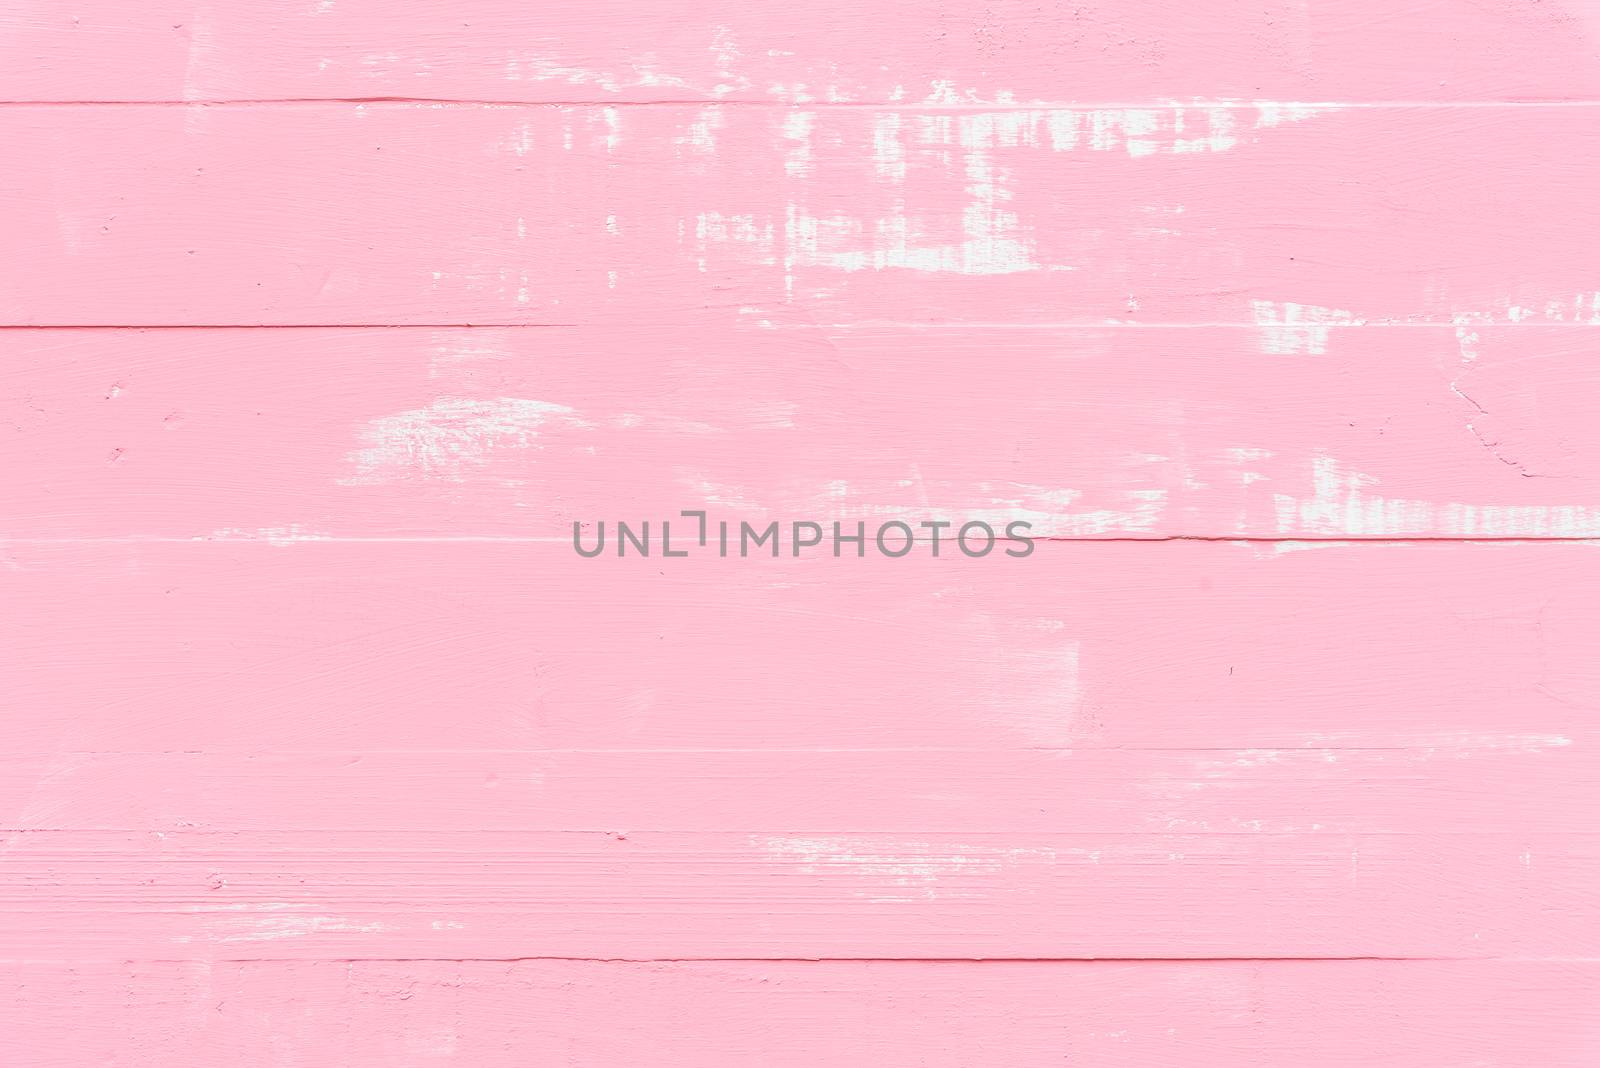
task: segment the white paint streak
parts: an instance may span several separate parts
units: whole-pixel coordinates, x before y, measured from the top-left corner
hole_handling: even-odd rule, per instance
[[[784,116],[783,133],[788,145],[785,162],[785,173],[792,178],[807,177],[811,172],[813,151],[812,138],[816,117],[813,111],[793,111]]]
[[[881,904],[987,896],[974,886],[958,887],[947,885],[968,876],[996,876],[1011,866],[1032,861],[1049,861],[1055,858],[1054,850],[941,844],[938,848],[927,842],[855,836],[805,837],[779,836],[751,838],[752,844],[777,861],[797,864],[803,873],[831,876],[848,875],[871,881],[877,885],[855,891],[855,895]]]
[[[344,917],[291,915],[275,917],[264,917],[254,920],[242,929],[235,925],[233,929],[221,934],[220,942],[243,942],[272,941],[328,933],[381,933],[389,929],[386,925],[375,922],[361,923]]]
[[[727,26],[716,26],[710,48],[714,59],[718,81],[712,88],[712,93],[719,97],[749,89],[752,84],[751,80],[735,70],[736,63],[742,56]]]
[[[717,131],[723,128],[726,120],[723,108],[712,106],[699,109],[696,119],[692,122],[684,135],[677,139],[678,144],[701,154],[710,155],[716,151],[717,143]]]
[[[1464,363],[1470,363],[1480,355],[1478,347],[1481,341],[1477,328],[1501,325],[1546,324],[1600,325],[1600,291],[1578,292],[1570,298],[1514,303],[1508,298],[1490,307],[1458,312],[1453,315],[1461,358]]]
[[[433,336],[434,354],[429,364],[429,378],[460,376],[469,372],[474,365],[488,361],[497,361],[507,358],[512,352],[511,338],[505,330],[489,328],[479,328],[467,333],[456,331],[440,331]]]
[[[541,429],[554,418],[569,426],[584,426],[569,407],[537,400],[504,397],[485,400],[444,398],[424,408],[400,412],[373,420],[359,431],[365,446],[348,456],[358,475],[343,482],[357,484],[415,479],[461,481],[469,470],[484,466],[497,451],[533,447]]]
[[[1312,495],[1306,499],[1284,494],[1274,495],[1279,534],[1302,533],[1383,537],[1435,536],[1466,537],[1600,537],[1600,507],[1577,505],[1481,505],[1384,498],[1368,491],[1378,480],[1364,473],[1343,471],[1335,459],[1319,455],[1312,462]]]
[[[902,132],[902,115],[897,112],[887,112],[873,116],[873,159],[876,172],[880,178],[892,184],[902,183],[906,175],[906,155]]]
[[[1251,303],[1255,323],[1261,330],[1263,352],[1276,355],[1325,354],[1333,326],[1360,324],[1360,320],[1350,311],[1307,305],[1256,300]]]
[[[764,264],[783,264],[788,292],[793,293],[795,270],[811,266],[846,272],[895,269],[983,276],[1042,270],[1073,270],[1074,265],[1042,262],[1030,224],[1010,205],[1016,200],[1015,169],[1008,164],[1021,154],[1122,151],[1134,157],[1223,151],[1253,139],[1257,132],[1318,113],[1304,106],[1260,104],[1252,126],[1247,108],[1221,106],[983,111],[877,111],[865,117],[831,114],[827,126],[830,147],[838,146],[853,159],[868,155],[877,183],[863,203],[877,202],[876,210],[840,210],[838,197],[826,196],[827,213],[811,207],[811,182],[818,168],[819,114],[808,109],[785,112],[781,127],[784,175],[794,187],[781,225],[781,248],[773,248],[776,220],[743,215],[749,222],[736,229],[700,226],[700,262],[707,266],[710,245],[722,243],[750,247]],[[950,232],[950,208],[931,201],[919,211],[914,199],[941,195],[955,185],[965,194],[958,237]],[[740,213],[709,210],[698,213],[700,221],[740,217]],[[1285,335],[1315,343],[1316,333]],[[933,102],[946,102],[945,90],[937,91]]]
[[[263,541],[274,546],[284,546],[309,541],[331,540],[333,535],[308,531],[298,524],[291,524],[287,526],[263,528],[252,530],[240,528],[219,528],[203,540],[249,541]]]

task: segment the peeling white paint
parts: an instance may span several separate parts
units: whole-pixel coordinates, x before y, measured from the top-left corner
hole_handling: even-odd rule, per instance
[[[782,118],[783,168],[794,186],[780,229],[774,220],[755,217],[737,231],[702,227],[699,261],[708,266],[710,245],[721,243],[747,247],[764,263],[783,266],[788,292],[793,293],[795,270],[813,266],[845,272],[895,269],[980,276],[1075,268],[1071,264],[1043,262],[1029,223],[1013,208],[1015,172],[1008,164],[1017,152],[1123,151],[1133,156],[1225,150],[1254,137],[1257,131],[1315,114],[1315,109],[1293,106],[1259,105],[1260,118],[1248,125],[1249,110],[1228,107],[926,112],[875,111],[864,122],[853,116],[830,122],[827,129],[837,137],[863,140],[877,180],[879,206],[874,210],[840,210],[837,198],[828,198],[829,212],[819,212],[810,204],[810,183],[818,164],[818,112],[790,110]],[[913,169],[936,191],[958,181],[967,198],[960,212],[961,235],[952,240],[946,206],[919,209],[906,188]],[[1316,332],[1291,332],[1284,337],[1316,344]],[[702,220],[741,215],[709,209],[698,214]],[[887,188],[890,204],[880,203]]]
[[[1326,354],[1332,327],[1363,323],[1350,311],[1317,306],[1256,300],[1251,303],[1254,321],[1261,331],[1263,352],[1279,355]]]
[[[1583,291],[1568,298],[1550,299],[1542,302],[1514,303],[1508,298],[1488,307],[1458,311],[1452,316],[1462,362],[1470,363],[1480,355],[1480,328],[1502,325],[1538,324],[1549,325],[1600,325],[1600,291]]]
[[[203,540],[248,541],[263,541],[274,546],[283,546],[310,541],[329,540],[334,535],[309,531],[297,523],[284,526],[251,529],[239,528],[218,528]]]
[[[444,398],[426,407],[376,418],[358,431],[364,446],[347,456],[357,473],[355,477],[340,480],[350,485],[415,479],[459,481],[471,470],[484,465],[499,451],[532,447],[543,429],[552,421],[567,427],[587,425],[567,406],[531,399],[503,397],[488,400]]]
[[[388,925],[376,922],[360,922],[338,916],[319,916],[291,915],[275,917],[263,917],[244,924],[232,923],[218,940],[225,943],[271,941],[330,933],[382,933],[391,929]]]
[[[753,837],[750,843],[774,860],[797,864],[801,872],[836,877],[842,875],[858,877],[876,884],[856,890],[854,896],[885,903],[988,896],[978,887],[949,885],[971,876],[995,876],[1018,864],[1054,861],[1055,850],[942,844],[936,846],[927,842],[853,835],[818,837],[785,836]]]
[[[1163,516],[1168,498],[1167,491],[1162,489],[1124,490],[1118,494],[1129,502],[1126,508],[1077,509],[1077,503],[1085,496],[1081,491],[1012,483],[978,483],[977,490],[984,495],[982,504],[962,511],[963,520],[982,520],[1001,531],[1008,522],[1020,521],[1031,522],[1033,536],[1081,537],[1123,533],[1153,533]]]
[[[606,151],[610,153],[614,152],[620,144],[621,136],[621,110],[614,106],[605,106],[600,112],[606,131],[604,143]]]
[[[729,27],[719,25],[714,29],[710,50],[714,58],[718,80],[710,92],[719,97],[749,89],[752,83],[749,78],[737,72],[735,67],[742,54],[736,45]]]
[[[886,112],[873,116],[873,158],[875,170],[879,177],[891,183],[901,183],[906,178],[906,157],[902,131],[903,119],[899,112]]]
[[[433,335],[434,353],[429,363],[429,378],[438,378],[458,375],[470,369],[472,365],[488,361],[496,361],[508,358],[512,352],[512,337],[504,330],[489,328],[480,328],[465,333],[458,330],[439,331]]]
[[[685,134],[676,140],[679,145],[705,155],[713,154],[717,147],[717,132],[725,126],[726,118],[724,109],[716,106],[699,108],[695,119],[688,128]]]
[[[812,138],[816,117],[813,111],[791,111],[784,117],[783,135],[788,144],[784,166],[786,174],[792,178],[807,177],[811,172],[813,151]]]
[[[1600,506],[1572,505],[1482,505],[1385,498],[1369,491],[1378,481],[1368,474],[1344,471],[1335,459],[1324,455],[1312,461],[1312,495],[1304,499],[1285,494],[1274,495],[1277,529],[1280,534],[1320,534],[1387,537],[1431,536],[1470,537],[1600,537]]]
[[[883,485],[857,486],[838,481],[814,489],[808,496],[815,507],[841,519],[882,522],[896,519],[909,522],[915,530],[919,522],[930,517],[929,500],[960,501],[959,510],[945,508],[943,517],[960,523],[980,521],[988,524],[1003,540],[1006,525],[1013,522],[1031,523],[1031,536],[1086,537],[1112,534],[1153,533],[1162,518],[1169,497],[1165,489],[1123,490],[1116,494],[1128,502],[1125,508],[1080,509],[1083,491],[1019,483],[980,482],[973,485],[918,482],[920,505],[889,506],[879,503],[892,496]]]

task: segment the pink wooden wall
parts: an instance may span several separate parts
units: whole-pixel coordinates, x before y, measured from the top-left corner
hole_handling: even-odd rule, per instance
[[[9,1066],[899,1066],[1593,1068],[1600,1059],[1600,4],[1592,0],[1195,0],[594,0],[0,0],[0,707],[0,1063]],[[1030,556],[578,558],[572,524],[670,518],[686,508],[737,521],[1028,521],[1041,539]]]

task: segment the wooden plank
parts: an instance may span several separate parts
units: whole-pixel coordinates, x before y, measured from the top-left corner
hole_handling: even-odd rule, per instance
[[[0,467],[4,537],[25,538],[495,537],[570,540],[573,523],[667,521],[696,508],[718,521],[864,523],[940,521],[1026,522],[1035,537],[1582,537],[1600,535],[1600,431],[1587,400],[1600,385],[1593,329],[1554,325],[1474,326],[1467,342],[1456,327],[1011,328],[763,327],[749,320],[667,328],[627,322],[600,327],[533,329],[78,330],[0,331],[0,410],[17,462]]]
[[[608,959],[1419,957],[1474,958],[1600,956],[1600,834],[1338,834],[929,834],[674,832],[83,832],[39,831],[0,834],[0,937],[20,958],[103,959],[597,958]]]
[[[1600,761],[1588,735],[1568,746],[1541,739],[1488,739],[1430,748],[958,750],[413,750],[10,754],[0,762],[0,830],[458,833],[465,849],[479,832],[732,832],[829,836],[843,832],[1017,834],[1063,833],[1133,837],[1159,832],[1326,836],[1375,834],[1578,833],[1594,829],[1586,801],[1600,775]]]
[[[0,136],[8,148],[0,309],[0,694],[0,1063],[588,1064],[1587,1065],[1596,1061],[1600,839],[1595,830],[1600,435],[1593,420],[1600,16],[1527,0],[1425,6],[1040,4],[1016,0],[765,5],[606,0],[570,10],[502,1],[0,4]],[[1032,523],[1030,553],[886,550],[667,555],[662,522],[688,508],[718,520],[815,524]],[[650,555],[581,557],[567,535],[627,520],[657,528]]]
[[[88,0],[65,9],[12,2],[0,14],[0,93],[13,100],[182,100],[391,96],[486,100],[699,100],[888,102],[956,99],[1090,102],[1231,97],[1330,100],[1595,98],[1600,81],[1592,40],[1596,18],[1584,5],[1531,4],[1508,0],[1447,6],[1309,5],[1277,0],[1259,4],[1040,4],[1017,0],[955,0],[932,7],[903,0],[880,0],[871,5],[825,0],[800,8],[705,0],[689,11],[670,0],[608,0],[579,6],[522,4],[511,0],[406,0],[271,0],[201,7],[175,0],[130,5],[111,0]]]
[[[794,962],[641,964],[561,961],[481,962],[425,961],[219,962],[31,963],[0,967],[0,1030],[40,1068],[86,1064],[225,1063],[250,1068],[309,1062],[412,1064],[451,1059],[483,1067],[605,1063],[698,1066],[721,1062],[806,1067],[859,1061],[909,1068],[964,1068],[976,1064],[1109,1068],[1211,1061],[1240,1068],[1342,1068],[1353,1063],[1428,1068],[1443,1064],[1588,1068],[1592,1061],[1599,968],[1592,962],[1270,962],[1058,963]]]
[[[1588,237],[1600,224],[1590,162],[1600,150],[1600,109],[1577,107],[1306,109],[1268,107],[908,112],[873,108],[806,110],[711,105],[637,108],[328,104],[272,107],[14,107],[0,110],[0,135],[14,159],[0,213],[13,252],[0,267],[0,323],[30,325],[656,323],[746,313],[772,322],[1241,323],[1283,326],[1285,355],[1325,322],[1595,322],[1598,255]]]
[[[8,697],[3,748],[12,753],[233,749],[846,748],[1141,746],[1226,749],[1370,746],[1565,748],[1586,743],[1600,689],[1593,650],[1600,616],[1592,591],[1600,561],[1594,544],[1450,543],[1260,546],[1211,543],[1044,543],[1027,559],[952,557],[579,558],[568,544],[309,542],[7,544],[0,587],[8,612],[0,637],[0,680]]]

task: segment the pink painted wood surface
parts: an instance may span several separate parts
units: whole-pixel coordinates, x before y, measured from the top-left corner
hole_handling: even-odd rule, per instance
[[[291,540],[308,537],[469,537],[570,539],[572,522],[668,521],[695,507],[731,521],[882,521],[899,517],[1029,521],[1035,535],[1061,537],[1593,537],[1600,532],[1600,429],[1590,401],[1600,383],[1594,329],[1572,324],[1423,327],[1268,325],[1227,328],[938,329],[780,325],[741,318],[672,328],[630,323],[562,329],[0,331],[0,418],[11,425],[18,462],[0,469],[7,537]]]
[[[1455,543],[1305,548],[1196,543],[1052,543],[1030,561],[903,560],[894,571],[847,559],[726,561],[577,560],[562,545],[338,542],[13,544],[5,584],[31,625],[16,630],[12,750],[36,752],[8,804],[7,880],[21,902],[50,884],[52,911],[16,910],[9,937],[38,957],[97,959],[109,943],[125,958],[534,957],[1588,956],[1596,850],[1578,809],[1594,785],[1586,704],[1593,689],[1592,546]],[[607,746],[781,746],[799,752],[545,752],[554,745]],[[990,745],[1002,751],[813,752],[888,742]],[[383,751],[319,755],[286,748],[358,742]],[[1284,750],[1212,748],[1227,736]]]
[[[511,0],[255,0],[248,4],[198,5],[169,0],[137,4],[92,0],[61,7],[10,0],[0,10],[0,93],[17,100],[200,100],[269,98],[422,97],[476,100],[687,100],[891,102],[933,100],[1105,101],[1207,98],[1350,100],[1496,100],[1592,98],[1600,87],[1594,36],[1600,23],[1587,0],[1521,0],[1415,5],[1268,3],[1040,3],[1029,0],[956,0],[929,5],[902,0],[823,0],[803,6],[734,0],[612,0],[582,5],[532,5]]]
[[[369,961],[285,962],[52,963],[0,981],[0,1024],[9,1034],[61,1013],[80,1021],[30,1063],[45,1067],[189,1063],[272,1063],[280,1065],[465,1063],[492,1068],[529,1064],[768,1064],[800,1067],[863,1062],[908,1068],[964,1068],[976,1064],[1142,1068],[1159,1064],[1216,1063],[1238,1068],[1340,1068],[1355,1063],[1414,1068],[1470,1064],[1589,1068],[1596,1024],[1593,962],[1006,962],[731,962],[701,963]]]
[[[11,753],[297,749],[786,748],[1024,748],[1092,745],[1232,749],[1366,746],[1586,748],[1600,683],[1594,651],[1600,608],[1590,594],[1600,569],[1600,549],[1590,544],[1383,543],[1378,545],[1044,542],[1029,559],[885,558],[578,559],[567,544],[427,542],[180,543],[8,544],[0,580],[13,619],[0,636],[0,669],[10,698],[3,742]]]
[[[1304,348],[1294,327],[1342,321],[1595,323],[1600,215],[1590,163],[1600,149],[1600,113],[1589,107],[1369,108],[1229,107],[903,111],[872,108],[755,108],[724,105],[625,108],[318,103],[276,106],[0,108],[0,138],[14,156],[0,218],[12,252],[0,266],[0,325],[656,323],[742,315],[779,322],[1234,323],[1286,325],[1282,349]]]
[[[0,234],[0,1063],[32,1065],[1179,1065],[1566,1068],[1600,1060],[1600,839],[1596,833],[1600,496],[1596,385],[1600,15],[1579,0],[1437,4],[741,3],[296,0],[46,4],[0,1]],[[571,524],[669,518],[687,507],[731,520],[1025,519],[1043,536],[1029,558],[578,559]]]
[[[883,834],[788,831],[782,834],[570,831],[512,833],[340,832],[30,832],[3,835],[6,861],[0,880],[0,935],[21,959],[141,960],[443,958],[717,959],[1442,958],[1593,958],[1600,928],[1600,836],[1593,833],[1336,835],[1268,834]],[[41,884],[50,887],[50,909],[36,904]]]
[[[1483,735],[1426,745],[1353,745],[1267,749],[1120,747],[977,749],[309,749],[12,753],[3,759],[2,831],[399,832],[765,832],[799,828],[811,832],[1140,835],[1160,833],[1306,835],[1409,834],[1424,826],[1442,834],[1571,834],[1594,829],[1584,802],[1598,771],[1583,737]]]

